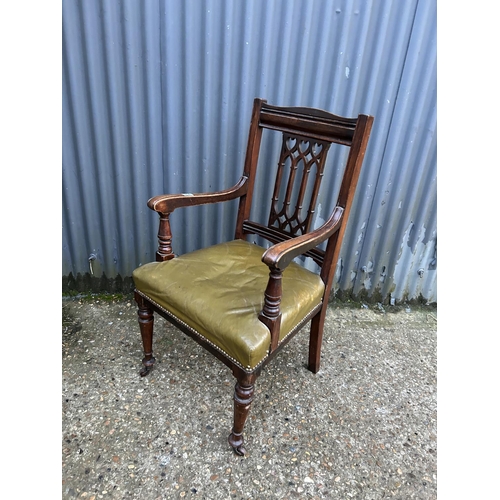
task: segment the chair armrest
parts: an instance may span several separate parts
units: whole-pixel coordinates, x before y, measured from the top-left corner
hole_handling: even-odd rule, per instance
[[[264,303],[263,308],[259,315],[259,320],[269,328],[271,336],[270,353],[276,350],[279,343],[279,338],[281,319],[281,315],[280,306],[282,294],[282,277],[283,271],[290,263],[294,258],[314,248],[319,244],[327,239],[333,234],[340,229],[341,221],[345,210],[341,207],[337,206],[328,220],[320,227],[304,235],[293,238],[276,244],[270,247],[262,256],[262,261],[269,267],[270,271],[268,283],[264,295]]]
[[[168,214],[173,212],[176,208],[222,202],[234,199],[246,194],[248,188],[247,184],[248,176],[242,176],[236,185],[229,189],[221,191],[209,193],[183,194],[161,195],[153,197],[148,200],[147,204],[149,208],[159,213]]]
[[[286,268],[294,258],[314,248],[329,237],[339,229],[344,210],[342,207],[336,206],[330,218],[320,227],[306,234],[275,244],[266,250],[262,257],[262,261],[272,269],[278,269],[282,270]]]

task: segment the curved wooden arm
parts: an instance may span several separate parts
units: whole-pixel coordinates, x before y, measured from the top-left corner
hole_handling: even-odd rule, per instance
[[[158,249],[156,253],[156,260],[161,262],[174,258],[174,254],[172,248],[172,235],[170,225],[169,216],[176,208],[222,202],[231,200],[239,197],[245,195],[248,189],[247,180],[248,176],[242,176],[236,185],[229,189],[211,193],[184,194],[160,195],[149,199],[147,205],[151,209],[159,213],[160,219],[158,234]]]
[[[222,202],[234,199],[246,194],[248,176],[242,176],[236,185],[229,189],[221,191],[209,193],[159,195],[148,200],[147,204],[150,209],[163,214],[171,214],[176,208]]]
[[[339,230],[344,210],[342,207],[337,206],[328,220],[320,227],[308,233],[276,244],[270,247],[262,256],[262,261],[272,269],[278,269],[282,270],[286,268],[294,258],[314,248],[322,242],[329,238],[335,231]]]

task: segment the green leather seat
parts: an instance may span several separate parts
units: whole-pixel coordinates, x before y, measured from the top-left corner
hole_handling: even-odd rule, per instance
[[[269,268],[261,260],[265,248],[241,240],[234,240],[189,253],[164,262],[152,262],[137,268],[132,274],[138,292],[172,315],[176,317],[216,346],[246,369],[253,369],[267,357],[270,345],[270,331],[258,318],[264,303],[264,294],[269,276]],[[282,284],[283,292],[280,309],[282,314],[280,341],[322,301],[325,285],[319,276],[292,262],[284,271]]]

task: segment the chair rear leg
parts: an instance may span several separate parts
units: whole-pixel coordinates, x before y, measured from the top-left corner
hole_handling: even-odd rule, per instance
[[[152,344],[153,338],[154,317],[153,310],[149,307],[147,302],[143,297],[136,293],[135,295],[135,299],[138,305],[138,318],[143,344],[144,354],[145,356],[142,361],[143,367],[140,373],[141,377],[146,376],[151,371],[156,360],[153,356]]]
[[[242,456],[246,454],[246,451],[243,445],[244,441],[243,434],[243,429],[249,413],[250,407],[254,397],[254,385],[256,377],[256,374],[245,374],[244,376],[238,377],[235,387],[234,396],[234,419],[233,428],[228,440],[236,454]]]
[[[320,370],[320,365],[321,350],[323,335],[323,331],[326,313],[326,307],[322,307],[319,313],[314,316],[311,322],[309,346],[309,351],[308,368],[311,372],[316,373]]]

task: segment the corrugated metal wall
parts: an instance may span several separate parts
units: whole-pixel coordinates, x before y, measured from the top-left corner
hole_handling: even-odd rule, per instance
[[[319,107],[341,115],[373,114],[375,122],[337,272],[337,292],[367,299],[396,302],[420,298],[436,302],[436,0],[255,0],[251,1],[87,0],[63,0],[63,288],[90,286],[102,277],[119,280],[130,276],[136,265],[155,259],[157,216],[145,204],[152,195],[170,192],[202,192],[233,186],[242,170],[253,97],[266,98],[270,104]],[[232,203],[176,211],[172,218],[175,252],[181,253],[233,237],[236,203]],[[326,217],[337,178],[332,171],[325,179],[328,190],[320,195],[316,226]],[[263,139],[263,160],[275,164],[278,145],[274,138]],[[345,158],[344,151],[331,151],[330,163]],[[271,193],[254,212],[255,216],[263,215]],[[258,182],[264,191],[269,191],[266,173]],[[77,276],[87,278],[90,271],[95,279],[74,284]]]

